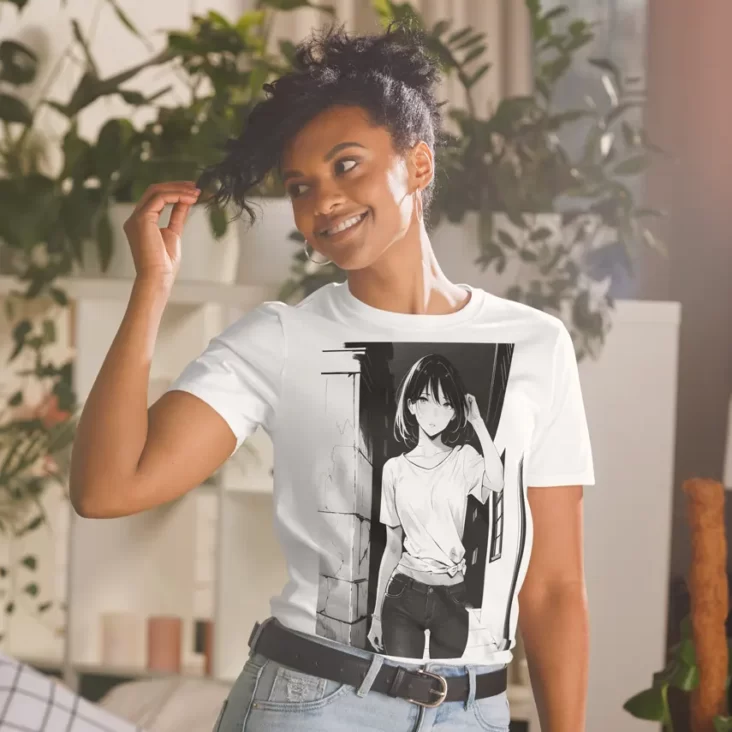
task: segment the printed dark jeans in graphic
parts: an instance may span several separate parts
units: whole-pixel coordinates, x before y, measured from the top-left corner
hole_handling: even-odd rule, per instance
[[[387,586],[381,615],[384,652],[388,655],[410,658],[423,658],[426,628],[430,630],[429,658],[461,658],[468,643],[469,619],[466,603],[466,591],[464,582],[451,586],[428,585],[401,574],[395,574]]]

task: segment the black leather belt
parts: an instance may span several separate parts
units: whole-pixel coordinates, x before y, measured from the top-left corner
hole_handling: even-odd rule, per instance
[[[360,688],[370,667],[370,660],[322,644],[291,631],[274,618],[270,618],[263,624],[256,623],[249,640],[249,645],[253,652],[260,654],[273,661],[303,673]],[[426,671],[391,665],[387,660],[379,671],[370,689],[390,696],[402,698],[424,707],[436,707],[446,702],[467,700],[469,692],[469,678],[467,674],[451,677],[445,677]],[[503,693],[507,688],[507,668],[493,672],[476,675],[476,698],[485,698]]]

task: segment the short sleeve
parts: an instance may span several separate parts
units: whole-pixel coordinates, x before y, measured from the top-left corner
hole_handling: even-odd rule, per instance
[[[474,495],[478,500],[482,500],[483,489],[482,489],[485,470],[485,461],[482,455],[471,445],[466,445],[461,448],[463,467],[463,471],[466,483],[466,495]]]
[[[580,382],[576,356],[571,336],[565,326],[561,323],[554,351],[552,373],[549,383],[550,392],[544,402],[546,406],[537,421],[526,462],[525,475],[526,485],[541,487],[565,485],[594,485],[595,481],[592,451]]]
[[[396,510],[395,493],[395,485],[392,459],[386,462],[382,471],[382,486],[381,495],[380,522],[385,525],[390,527],[394,527],[402,525]]]
[[[283,306],[278,303],[264,303],[237,320],[220,334],[212,339],[201,355],[188,364],[167,390],[187,391],[207,403],[223,417],[236,436],[236,449],[261,425],[271,433],[280,389],[281,375],[285,359],[284,335],[278,309]]]

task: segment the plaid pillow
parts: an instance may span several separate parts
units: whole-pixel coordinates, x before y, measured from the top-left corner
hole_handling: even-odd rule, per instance
[[[0,732],[121,732],[144,732],[142,728],[120,718],[84,699],[53,679],[5,655],[0,652]]]

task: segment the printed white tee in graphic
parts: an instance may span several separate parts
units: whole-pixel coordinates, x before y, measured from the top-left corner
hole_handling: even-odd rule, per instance
[[[435,466],[418,465],[404,454],[389,459],[385,464],[382,473],[382,487],[380,521],[390,527],[403,526],[406,538],[404,543],[405,553],[402,557],[402,565],[420,572],[455,575],[465,570],[463,537],[468,497],[473,496],[485,505],[490,489],[485,483],[484,459],[470,444],[451,448]]]
[[[237,447],[261,425],[273,439],[275,516],[290,577],[286,590],[271,601],[272,614],[290,628],[397,658],[427,658],[440,647],[440,662],[488,664],[510,662],[518,618],[517,596],[526,572],[533,536],[527,487],[594,484],[593,462],[574,349],[569,332],[556,317],[471,287],[466,307],[446,315],[401,315],[373,308],[353,297],[346,284],[329,284],[296,306],[267,302],[244,316],[215,338],[169,388],[190,391],[220,413],[237,437]],[[374,631],[380,626],[385,639],[403,652],[391,654]],[[430,645],[430,636],[449,642]]]

